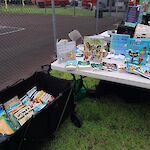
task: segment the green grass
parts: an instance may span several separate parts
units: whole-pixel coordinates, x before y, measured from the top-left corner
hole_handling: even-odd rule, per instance
[[[76,128],[71,122],[69,118],[64,122],[56,133],[54,139],[46,142],[41,146],[41,150],[51,150],[49,149],[56,150],[149,150],[150,148],[150,103],[135,104],[127,103],[118,97],[114,94],[110,94],[102,97],[99,99],[92,99],[87,97],[77,102],[77,112],[78,116],[82,119],[83,123],[82,128]],[[67,79],[71,79],[71,76],[69,74],[65,74],[55,71],[51,74]],[[88,86],[94,87],[96,80],[88,78],[88,80],[93,82],[88,82]]]
[[[0,12],[3,13],[10,13],[25,14],[50,14],[52,13],[52,9],[47,7],[45,8],[38,8],[37,6],[33,5],[28,5],[27,7],[27,5],[23,7],[23,6],[12,5],[8,5],[8,7],[6,10],[5,6],[0,6]],[[55,8],[55,13],[58,15],[67,15],[74,16],[74,9],[75,8],[67,6],[69,7],[64,8],[60,7]],[[94,12],[93,12],[89,10],[76,8],[75,11],[75,16],[94,16]]]

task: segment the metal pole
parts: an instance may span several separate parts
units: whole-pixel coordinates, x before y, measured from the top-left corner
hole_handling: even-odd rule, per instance
[[[74,17],[75,15],[75,0],[73,1],[74,5],[73,3],[74,9]]]
[[[54,49],[55,55],[57,53],[56,46],[56,27],[55,14],[55,4],[54,0],[51,0],[52,14],[52,27],[53,31],[54,45]]]
[[[116,12],[116,17],[115,17],[117,20],[118,8],[118,0],[116,0],[115,4]]]
[[[99,4],[100,0],[97,0],[96,7],[96,35],[98,33],[98,29],[99,19],[98,20],[99,16]]]
[[[109,16],[111,16],[112,4],[112,0],[109,0]]]

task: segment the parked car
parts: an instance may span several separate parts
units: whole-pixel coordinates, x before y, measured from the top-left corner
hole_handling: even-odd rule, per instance
[[[78,0],[73,0],[70,2],[70,6],[78,6]]]
[[[51,5],[51,0],[31,0],[33,4],[35,4],[40,7],[44,7],[48,5]],[[69,0],[54,0],[55,4],[55,5],[65,7],[67,5],[69,5]]]

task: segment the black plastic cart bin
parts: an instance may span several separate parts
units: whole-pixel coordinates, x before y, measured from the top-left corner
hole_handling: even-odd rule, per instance
[[[53,95],[55,98],[53,102],[54,103],[49,104],[45,107],[39,112],[33,116],[14,133],[7,138],[6,140],[1,143],[0,144],[0,149],[9,149],[7,150],[13,149],[17,150],[23,143],[24,140],[34,141],[37,140],[37,141],[46,137],[50,136],[56,131],[59,126],[66,118],[74,113],[74,96],[73,91],[74,85],[74,81],[70,80],[66,80],[57,78],[43,72],[37,72],[32,75],[32,76],[25,80],[21,80],[21,82],[7,88],[0,92],[0,96],[1,100],[0,103],[4,103],[8,100],[9,100],[16,95],[20,97],[22,97],[29,90],[33,87],[36,86],[39,90],[43,90],[48,93]]]

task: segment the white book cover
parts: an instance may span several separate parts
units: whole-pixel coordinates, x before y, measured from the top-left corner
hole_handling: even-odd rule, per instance
[[[67,42],[69,41],[65,41],[63,42],[57,42],[57,58],[59,62],[59,63],[64,62],[66,62],[68,60],[72,60],[76,59],[76,51],[75,53],[76,47],[76,43],[73,41]]]

